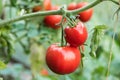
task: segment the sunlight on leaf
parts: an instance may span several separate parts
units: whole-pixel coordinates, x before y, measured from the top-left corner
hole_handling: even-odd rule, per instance
[[[1,60],[0,62],[0,69],[5,69],[6,67],[6,66]]]

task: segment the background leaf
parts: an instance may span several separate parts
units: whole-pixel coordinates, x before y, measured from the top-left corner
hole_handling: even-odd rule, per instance
[[[6,68],[6,64],[1,61],[0,62],[0,69],[5,69]]]

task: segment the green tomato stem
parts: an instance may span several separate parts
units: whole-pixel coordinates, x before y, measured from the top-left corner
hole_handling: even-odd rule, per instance
[[[64,16],[62,18],[61,24],[60,22],[61,28],[61,46],[64,46],[64,28],[63,28]]]
[[[0,21],[0,26],[1,26],[12,23],[17,21],[24,20],[31,18],[40,16],[53,15],[64,15],[61,9],[59,10],[45,11],[33,13],[26,14],[21,16],[10,19]],[[92,2],[86,6],[82,8],[70,11],[69,10],[65,10],[66,14],[66,15],[73,14],[77,14],[90,8],[91,8],[104,1],[110,1],[118,5],[119,5],[119,3],[113,0],[96,0]]]

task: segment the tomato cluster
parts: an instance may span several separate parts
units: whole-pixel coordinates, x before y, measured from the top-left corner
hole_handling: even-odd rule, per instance
[[[62,16],[60,15],[47,15],[49,16],[45,16],[44,21],[45,24],[49,27],[53,29],[57,29],[61,27],[58,25],[60,22],[62,18]],[[57,10],[60,8],[58,6],[52,5],[51,0],[43,0],[43,7],[39,6],[35,6],[32,10],[34,12],[42,11],[43,10],[48,10],[46,11],[50,10],[48,11],[53,10]]]
[[[76,20],[78,21],[72,22],[76,24],[71,25],[67,25],[69,26],[65,27],[63,31],[64,35],[63,35],[65,39],[67,44],[63,46],[61,46],[57,44],[53,44],[47,49],[46,56],[46,62],[49,68],[54,72],[58,74],[68,74],[75,71],[79,65],[81,61],[81,53],[79,49],[80,45],[82,49],[84,52],[84,44],[87,39],[88,35],[87,29],[83,22],[85,22],[89,21],[92,15],[93,11],[92,7],[91,9],[89,9],[85,11],[79,13],[78,15],[80,15],[79,17],[80,21]],[[61,26],[56,25],[56,23],[59,23],[61,21],[62,17],[61,15],[48,15],[47,17],[46,15],[44,22],[48,25],[55,29],[59,28]],[[69,4],[67,9],[69,10],[73,10],[84,7],[85,6],[89,3],[86,2],[81,2],[77,4],[75,3],[73,3]],[[53,7],[52,6],[51,10],[55,10],[59,8]],[[68,22],[69,24],[69,21]]]
[[[46,62],[49,68],[54,72],[58,74],[68,74],[76,70],[76,69],[79,65],[81,60],[81,54],[78,48],[79,46],[83,46],[81,47],[84,48],[83,44],[84,44],[86,40],[88,35],[87,30],[85,26],[82,22],[78,22],[76,26],[72,27],[69,26],[64,29],[65,37],[66,42],[69,43],[68,45],[64,46],[58,46],[58,44],[54,44],[50,46],[47,50],[46,57]]]
[[[82,22],[86,22],[90,20],[92,16],[93,12],[93,9],[91,8],[89,9],[79,13],[78,16],[79,14],[79,18]],[[69,10],[73,10],[81,8],[89,4],[86,2],[79,2],[81,3],[76,4],[78,3],[71,3],[69,4],[67,9]]]

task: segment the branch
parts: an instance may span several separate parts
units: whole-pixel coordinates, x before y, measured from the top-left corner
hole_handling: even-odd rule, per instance
[[[119,3],[117,1],[113,0],[109,0],[107,1],[111,1],[116,4],[119,5]]]
[[[14,22],[27,19],[32,18],[38,16],[42,16],[49,15],[54,14],[52,15],[57,14],[61,14],[61,10],[54,10],[52,11],[46,11],[33,13],[23,15],[15,18],[6,20],[2,20],[0,23],[0,26],[8,24]]]
[[[10,19],[6,20],[2,20],[0,23],[0,27],[1,26],[12,23],[18,21],[27,19],[40,16],[53,15],[63,15],[64,14],[62,10],[60,9],[61,10],[57,10],[47,11],[39,12],[27,14],[17,17]],[[84,11],[90,8],[95,6],[103,1],[111,1],[116,4],[118,5],[119,3],[113,0],[97,0],[92,2],[86,6],[82,8],[70,11],[69,10],[65,10],[66,12],[66,14],[76,14],[80,12]]]
[[[95,6],[103,1],[104,0],[97,0],[92,2],[86,6],[79,9],[74,10],[70,11],[67,11],[67,14],[71,13],[72,14],[76,14],[84,11]]]

